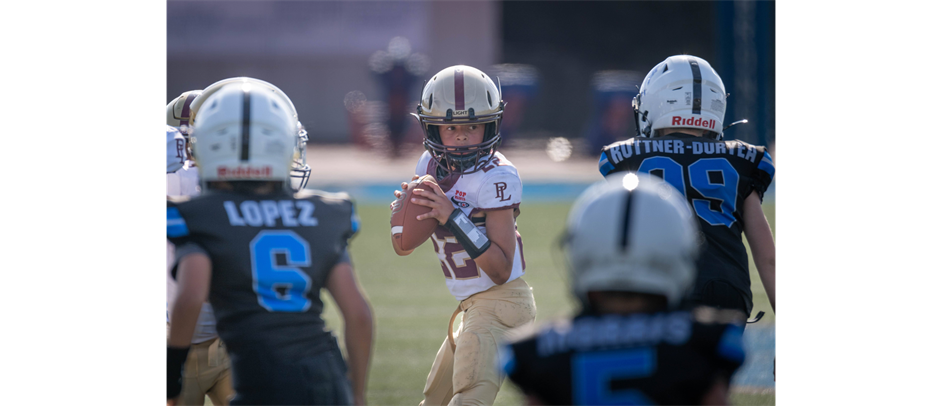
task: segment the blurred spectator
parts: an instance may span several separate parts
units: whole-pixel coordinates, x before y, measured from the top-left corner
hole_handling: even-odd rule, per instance
[[[585,136],[590,154],[598,154],[602,147],[618,140],[626,139],[635,135],[634,116],[631,101],[637,94],[644,75],[634,71],[607,70],[596,72],[593,78],[593,103],[592,116]]]
[[[419,53],[412,53],[409,41],[403,37],[395,37],[390,40],[387,50],[376,51],[370,58],[369,65],[379,82],[383,93],[380,99],[386,101],[387,113],[385,119],[385,124],[388,134],[390,153],[393,158],[398,157],[409,122],[406,120],[413,120],[409,115],[414,109],[417,102],[418,96],[412,94],[420,90],[418,79],[429,69],[429,61],[427,56]]]
[[[515,134],[521,123],[529,102],[534,99],[539,90],[539,74],[535,66],[524,64],[501,64],[493,66],[494,75],[499,82],[502,100],[506,103],[506,107],[501,124],[502,143],[506,144],[509,139]]]

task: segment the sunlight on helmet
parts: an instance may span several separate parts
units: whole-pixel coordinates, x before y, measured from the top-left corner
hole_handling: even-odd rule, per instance
[[[639,179],[637,175],[633,173],[629,173],[624,176],[622,183],[623,187],[628,190],[633,190],[637,187],[639,183]]]
[[[252,87],[251,83],[245,82],[242,86],[241,88],[243,92],[248,92],[250,91]]]
[[[572,144],[566,137],[554,137],[549,139],[546,149],[546,152],[550,159],[556,162],[561,162],[570,158],[572,153]]]

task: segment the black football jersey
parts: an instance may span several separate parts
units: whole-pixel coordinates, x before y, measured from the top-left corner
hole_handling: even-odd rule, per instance
[[[262,196],[213,191],[197,197],[167,200],[167,237],[175,244],[177,260],[193,252],[205,252],[212,261],[212,274],[209,300],[215,312],[218,333],[227,346],[234,365],[251,368],[315,355],[331,348],[335,341],[321,317],[323,306],[320,295],[332,268],[339,262],[349,260],[346,251],[348,240],[357,232],[358,222],[352,202],[343,194],[303,191],[293,196],[287,193]]]
[[[708,283],[715,280],[726,281],[744,297],[746,314],[751,314],[752,304],[747,252],[742,241],[742,209],[745,199],[753,190],[762,199],[774,175],[774,165],[765,147],[752,145],[739,140],[718,141],[681,133],[675,133],[653,138],[636,137],[604,147],[598,165],[603,176],[620,171],[647,173],[659,176],[683,193],[698,217],[700,228],[706,240],[697,263],[698,274],[693,293],[694,301]]]
[[[501,365],[510,380],[525,393],[535,396],[547,404],[562,405],[686,405],[699,404],[703,396],[719,378],[727,381],[744,360],[742,318],[726,317],[723,313],[742,314],[737,311],[721,311],[710,308],[699,308],[692,311],[623,315],[583,316],[549,325],[504,345],[500,351]]]

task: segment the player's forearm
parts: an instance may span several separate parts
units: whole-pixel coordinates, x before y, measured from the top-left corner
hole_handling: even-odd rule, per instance
[[[345,318],[345,343],[348,354],[349,376],[356,401],[365,403],[366,386],[372,342],[373,326],[372,315],[368,306],[364,306],[364,310]]]
[[[501,285],[506,283],[510,276],[512,271],[513,262],[513,252],[508,256],[498,244],[491,244],[491,246],[474,261],[496,285]]]
[[[762,260],[754,259],[756,266],[759,275],[773,310],[774,313],[775,309],[775,258],[774,255],[769,258],[765,258]]]
[[[179,294],[171,309],[170,318],[170,332],[167,345],[180,348],[189,346],[193,336],[202,305],[202,301],[194,298]]]

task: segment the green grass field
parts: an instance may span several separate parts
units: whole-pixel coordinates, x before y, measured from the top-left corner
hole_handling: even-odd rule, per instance
[[[416,405],[422,398],[422,393],[429,368],[445,336],[448,322],[458,303],[445,287],[441,268],[429,242],[418,248],[410,256],[398,257],[390,246],[388,205],[362,205],[357,206],[362,228],[352,242],[350,250],[359,280],[373,307],[375,324],[375,339],[368,391],[368,403],[375,405]],[[569,295],[563,258],[555,243],[563,230],[570,203],[538,203],[524,205],[517,223],[522,236],[527,267],[525,279],[533,289],[538,308],[537,322],[571,314],[575,304]],[[775,319],[767,298],[750,259],[753,284],[755,311],[766,310],[766,315],[760,323],[773,323]],[[731,397],[732,403],[738,405],[774,405],[775,393],[738,393],[734,391]],[[334,303],[324,294],[326,306],[324,316],[328,325],[336,334],[342,346],[342,322]],[[520,405],[523,398],[513,385],[505,382],[495,401],[495,405]],[[774,205],[767,205],[764,209],[774,232]]]

